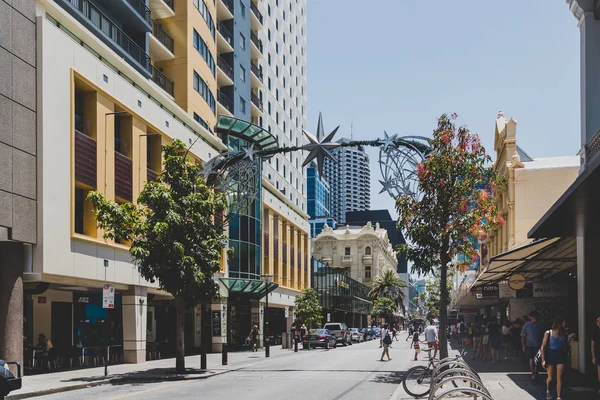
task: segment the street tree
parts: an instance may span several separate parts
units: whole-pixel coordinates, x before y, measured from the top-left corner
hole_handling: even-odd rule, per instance
[[[212,276],[221,269],[220,258],[227,241],[221,221],[226,205],[225,196],[206,184],[200,166],[190,160],[183,141],[175,140],[172,144],[163,146],[164,168],[155,181],[146,182],[137,200],[137,204],[129,203],[121,204],[105,198],[100,192],[91,192],[88,197],[92,204],[99,227],[104,230],[104,238],[131,245],[129,252],[142,277],[150,282],[158,281],[159,288],[173,295],[176,309],[176,371],[180,373],[185,371],[184,320],[186,306],[194,306],[211,301],[219,297],[218,286]],[[203,346],[206,346],[205,335],[202,335]]]
[[[372,316],[380,318],[384,318],[386,322],[393,321],[394,315],[393,315],[395,311],[397,306],[395,301],[389,298],[385,297],[379,297],[374,300],[374,304],[372,313]]]
[[[303,324],[307,326],[310,331],[313,325],[319,327],[322,321],[322,311],[323,311],[318,299],[318,292],[313,288],[304,288],[301,295],[296,296],[295,303],[295,318],[294,325],[299,331]],[[310,339],[308,345],[310,350]]]
[[[428,321],[439,317],[439,315],[441,296],[441,280],[440,275],[437,271],[432,278],[426,280],[424,290],[419,295],[419,301],[425,311],[425,317]],[[451,282],[447,280],[447,293],[450,293],[452,286]],[[448,294],[447,303],[449,304],[451,299]]]
[[[369,292],[369,298],[374,301],[378,298],[385,297],[391,299],[395,303],[397,307],[401,308],[404,314],[406,312],[404,304],[405,297],[405,293],[403,289],[407,287],[406,282],[400,279],[395,271],[387,268],[381,275],[376,278],[372,288]]]
[[[437,271],[440,277],[440,300],[439,304],[440,336],[440,357],[447,357],[448,353],[446,334],[447,310],[449,297],[447,284],[448,272],[453,257],[460,254],[465,259],[476,259],[476,245],[473,239],[503,224],[503,220],[491,196],[501,182],[490,166],[491,161],[477,135],[473,134],[465,126],[457,128],[454,123],[456,115],[449,116],[445,114],[440,117],[431,142],[431,151],[427,158],[416,167],[420,188],[420,197],[405,195],[397,198],[396,205],[399,215],[398,225],[405,231],[409,243],[398,247],[413,264],[412,271],[425,275]]]

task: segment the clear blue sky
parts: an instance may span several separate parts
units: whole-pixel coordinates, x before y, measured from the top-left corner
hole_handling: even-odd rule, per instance
[[[382,136],[385,129],[389,134],[430,136],[438,116],[444,112],[460,114],[458,122],[479,134],[488,152],[493,153],[494,122],[499,110],[518,120],[517,143],[534,157],[575,155],[579,149],[580,116],[579,107],[579,31],[576,20],[563,0],[504,0],[500,2],[485,0],[371,0],[307,0],[307,29],[308,131],[315,132],[319,110],[323,112],[326,132],[340,125],[337,137],[348,136],[353,122],[355,139],[372,139]],[[393,202],[387,194],[380,194],[378,151],[371,148],[371,209],[393,209]]]

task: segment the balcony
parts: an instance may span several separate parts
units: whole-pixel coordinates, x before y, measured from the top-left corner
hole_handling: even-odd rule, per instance
[[[252,82],[252,86],[255,87],[260,87],[263,83],[263,74],[262,70],[258,67],[259,66],[252,61],[251,62],[251,67],[252,77],[251,75]]]
[[[255,30],[261,29],[263,25],[263,17],[259,10],[258,11],[258,7],[252,0],[250,1],[251,17],[251,28]]]
[[[75,130],[75,180],[92,188],[96,188],[97,182],[97,152],[96,141],[92,138],[79,131]]]
[[[218,19],[225,20],[234,18],[234,9],[233,0],[216,0],[217,6],[217,17]]]
[[[158,176],[157,172],[153,171],[152,169],[148,168],[147,171],[147,182],[156,181],[157,181],[157,176]]]
[[[174,46],[174,39],[164,30],[162,26],[153,20],[152,21],[152,33],[150,36],[149,46],[150,50],[150,54],[152,61],[157,62],[174,59],[175,57],[173,52]]]
[[[258,113],[258,115],[262,115],[263,111],[263,105],[261,99],[253,92],[251,92],[251,95],[252,113],[255,117]]]
[[[150,0],[149,2],[153,18],[162,19],[167,18],[175,16],[173,0]]]
[[[351,255],[345,255],[343,256],[342,257],[342,265],[345,266],[351,266],[353,260]]]
[[[128,2],[134,10],[136,10],[139,14],[147,23],[151,23],[151,12],[150,8],[148,8],[143,0],[127,0],[127,4]]]
[[[132,160],[121,153],[115,151],[115,196],[123,200],[131,202],[132,200]]]
[[[218,38],[217,39],[217,50],[220,54],[232,52],[234,51],[234,38],[232,33],[227,27],[224,23],[218,20],[217,23]]]
[[[233,101],[226,96],[221,90],[217,90],[217,100],[219,108],[219,112],[221,113],[233,115],[234,111],[234,105]]]
[[[121,55],[135,68],[147,77],[151,76],[150,56],[135,42],[127,35],[115,24],[93,3],[87,0],[65,0],[63,6],[67,9],[76,10],[76,18],[92,31],[98,37],[116,52]]]
[[[262,42],[258,37],[254,31],[251,31],[250,35],[253,51],[254,49],[254,53],[252,56],[253,58],[257,58],[261,56],[262,56],[263,50],[263,46]]]
[[[218,80],[219,86],[230,86],[234,84],[234,71],[232,67],[223,59],[221,55],[217,55],[218,76]]]
[[[373,262],[373,258],[372,255],[365,255],[362,257],[362,261],[365,266],[371,266]]]
[[[173,81],[168,78],[164,73],[152,65],[151,67],[152,71],[152,80],[160,87],[171,96],[174,96],[174,85]]]

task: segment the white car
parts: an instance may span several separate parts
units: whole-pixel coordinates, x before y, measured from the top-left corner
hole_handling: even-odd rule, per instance
[[[364,341],[364,334],[361,332],[360,332],[359,328],[349,328],[349,330],[351,334],[351,339],[354,343],[355,342],[359,343]]]

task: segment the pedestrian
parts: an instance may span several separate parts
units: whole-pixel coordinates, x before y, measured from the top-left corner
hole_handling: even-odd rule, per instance
[[[260,332],[259,333],[258,326],[254,325],[249,335],[252,345],[252,351],[254,352],[258,351],[258,340]]]
[[[387,324],[386,323],[381,331],[381,333],[383,349],[381,356],[380,361],[384,361],[384,355],[386,355],[389,362],[391,359],[389,353],[389,348],[392,342],[392,338]]]
[[[483,319],[481,323],[482,340],[481,343],[481,359],[484,360],[488,358],[489,356],[489,338],[488,323],[486,319]]]
[[[397,342],[398,340],[397,335],[397,331],[395,327],[392,327],[392,339],[396,339]]]
[[[535,380],[537,376],[537,369],[534,360],[539,348],[540,348],[541,328],[537,321],[537,315],[535,311],[529,313],[529,320],[524,324],[521,332],[522,342],[522,350],[523,352],[529,360],[531,375],[531,379]]]
[[[408,328],[408,334],[406,339],[404,340],[407,341],[408,341],[409,338],[413,338],[412,337],[414,333],[414,329],[412,324],[410,324]]]
[[[591,344],[592,361],[595,366],[596,364],[597,372],[597,393],[600,397],[600,314],[596,319],[596,328],[592,337]]]
[[[412,339],[411,346],[415,350],[414,357],[414,361],[418,361],[418,355],[420,352],[420,345],[419,334],[418,332],[414,332]]]
[[[552,396],[550,392],[550,386],[553,379],[553,375],[556,374],[556,380],[557,400],[561,400],[562,386],[562,377],[566,362],[566,336],[562,324],[563,320],[559,317],[555,318],[551,329],[545,332],[541,350],[542,366],[547,370],[546,391],[546,400],[552,400]]]
[[[478,316],[473,326],[473,354],[472,358],[474,361],[478,354],[481,359],[481,353],[480,355],[481,347],[481,324],[479,316]]]
[[[512,361],[516,361],[517,357],[518,357],[521,346],[521,335],[520,335],[522,328],[523,324],[521,318],[517,318],[510,328],[511,339],[512,341],[511,345],[512,351]]]
[[[46,337],[45,334],[42,333],[38,335],[38,342],[35,348],[39,350],[35,355],[36,359],[41,359],[46,358],[48,357],[50,352],[53,348],[53,344],[52,344],[51,340]]]
[[[492,318],[488,326],[489,341],[489,345],[491,356],[492,364],[500,363],[500,350],[502,346],[501,339],[501,330],[500,326],[497,322],[497,318]]]
[[[509,353],[511,352],[512,344],[512,339],[510,331],[511,323],[508,319],[506,321],[502,327],[502,345],[504,348],[504,360],[508,360],[509,358]]]
[[[425,340],[427,343],[429,349],[433,348],[434,350],[434,359],[437,355],[438,347],[438,339],[437,330],[433,323],[432,319],[429,320],[429,324],[425,329]]]

